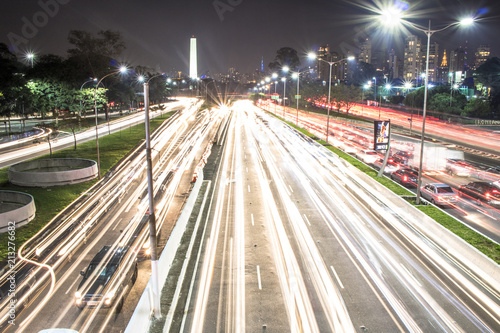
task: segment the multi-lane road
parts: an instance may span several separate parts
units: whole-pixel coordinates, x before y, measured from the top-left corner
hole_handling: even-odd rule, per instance
[[[16,267],[0,278],[1,285],[8,288],[10,272],[16,271],[17,279],[15,288],[18,305],[13,321],[9,311],[10,297],[2,293],[0,315],[3,332],[37,332],[42,329],[57,327],[71,328],[81,332],[119,332],[123,331],[151,274],[147,252],[148,231],[147,227],[148,203],[146,192],[146,169],[144,145],[141,145],[117,166],[109,176],[105,177],[23,246]],[[157,227],[160,244],[164,244],[178,217],[191,186],[194,169],[214,134],[221,119],[220,115],[207,110],[198,111],[199,105],[191,101],[160,127],[152,136],[154,191]],[[128,268],[138,264],[138,277],[133,285],[123,280],[127,274],[116,274],[108,285],[110,289],[104,290],[106,295],[113,298],[109,309],[105,309],[104,298],[93,302],[93,308],[88,306],[80,310],[76,305],[76,291],[86,293],[78,287],[82,278],[79,273],[86,270],[91,260],[103,246],[111,246],[112,250],[131,247],[125,260]],[[97,268],[88,281],[96,281],[104,271]],[[114,288],[121,285],[125,288]]]
[[[207,202],[204,218],[204,236],[199,254],[190,258],[197,262],[193,281],[185,292],[190,296],[186,304],[177,305],[184,308],[182,318],[176,318],[172,331],[191,331],[260,332],[268,330],[286,332],[366,331],[379,332],[412,331],[494,332],[500,330],[500,301],[496,282],[477,275],[461,265],[460,253],[452,255],[430,240],[408,228],[400,218],[393,218],[394,212],[387,211],[387,218],[381,220],[370,212],[378,209],[377,193],[365,193],[366,200],[360,202],[351,192],[363,193],[367,191],[340,159],[249,103],[235,103],[218,170],[213,179],[213,191]]]

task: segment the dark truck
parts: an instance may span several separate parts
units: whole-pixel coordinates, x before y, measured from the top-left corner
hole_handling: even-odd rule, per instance
[[[131,255],[127,256],[130,247],[118,247],[104,246],[94,257],[86,270],[81,271],[82,279],[75,294],[75,303],[78,308],[82,309],[87,306],[90,307],[102,307],[107,308],[112,306],[119,297],[119,302],[116,307],[116,311],[119,312],[123,304],[124,298],[129,292],[125,290],[130,287],[135,283],[138,273],[136,260]]]

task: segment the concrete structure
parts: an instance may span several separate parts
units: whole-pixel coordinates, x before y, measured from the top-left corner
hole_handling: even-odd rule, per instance
[[[429,51],[429,82],[438,82],[438,78],[439,64],[440,66],[439,59],[439,44],[435,42],[434,42],[430,44]],[[423,54],[423,63],[425,63],[425,54]],[[423,48],[426,49],[426,46]]]
[[[198,77],[197,70],[197,41],[196,39],[193,35],[190,41],[190,61],[189,76],[191,79],[195,79]]]
[[[360,62],[364,62],[370,64],[372,63],[372,48],[371,41],[369,38],[365,38],[360,44],[360,53],[358,57],[358,61]]]
[[[25,162],[14,165],[10,167],[8,173],[9,181],[13,184],[20,186],[39,187],[58,186],[84,182],[97,177],[98,171],[96,162],[92,160],[82,159],[60,158],[62,159],[44,159]]]
[[[8,227],[19,227],[28,223],[34,219],[36,211],[34,200],[32,196],[26,193],[11,191],[0,191],[0,233],[8,231]]]

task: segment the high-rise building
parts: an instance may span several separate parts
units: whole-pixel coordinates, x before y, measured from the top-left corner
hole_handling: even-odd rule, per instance
[[[193,79],[196,79],[198,75],[197,72],[197,43],[196,39],[193,35],[190,41],[190,60],[189,77]]]
[[[490,46],[488,45],[480,45],[475,53],[475,58],[474,69],[476,69],[486,62],[490,57]]]
[[[395,79],[400,77],[399,66],[399,59],[394,49],[390,49],[388,53],[387,66],[387,70],[388,76],[391,81]]]
[[[414,80],[418,81],[420,76],[422,72],[422,62],[421,41],[418,37],[414,35],[410,35],[405,39],[405,43],[403,73],[403,79],[409,81]]]
[[[360,43],[360,53],[358,57],[358,61],[367,63],[371,64],[372,62],[372,48],[371,41],[369,38],[365,38],[365,40]]]
[[[466,54],[464,49],[463,49],[461,45],[460,47],[450,52],[449,62],[450,72],[464,72],[466,69]]]
[[[323,81],[325,81],[325,82],[329,80],[329,65],[324,61],[329,61],[330,55],[329,47],[330,46],[327,45],[319,47],[317,54],[317,59],[318,57],[317,64],[318,78]]]
[[[434,42],[430,44],[429,51],[429,62],[428,64],[429,66],[428,71],[429,69],[428,78],[429,82],[436,82],[438,81],[439,59],[439,47],[438,43]],[[422,67],[424,72],[425,72],[426,50],[425,53],[423,51],[422,58]],[[424,47],[425,51],[427,46]]]
[[[448,84],[450,81],[449,69],[446,49],[445,49],[443,54],[439,68],[437,75],[437,82],[443,84]]]

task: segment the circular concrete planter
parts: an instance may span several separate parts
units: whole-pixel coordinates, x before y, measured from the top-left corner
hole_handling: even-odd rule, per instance
[[[28,223],[35,217],[36,210],[34,200],[32,196],[26,193],[11,191],[0,191],[0,233],[8,231],[8,227],[18,227]]]
[[[97,163],[93,160],[68,158],[60,158],[58,159],[42,159],[20,163],[9,167],[8,176],[11,183],[19,186],[38,187],[58,186],[84,182],[97,177],[98,173]]]

